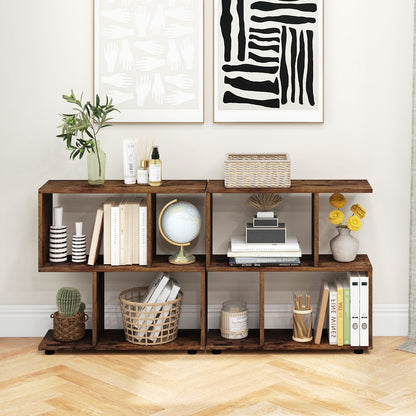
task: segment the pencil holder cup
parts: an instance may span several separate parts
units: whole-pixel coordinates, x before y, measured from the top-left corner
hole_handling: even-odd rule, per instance
[[[292,339],[297,342],[308,342],[313,339],[312,334],[312,309],[300,310],[293,309],[293,334]]]

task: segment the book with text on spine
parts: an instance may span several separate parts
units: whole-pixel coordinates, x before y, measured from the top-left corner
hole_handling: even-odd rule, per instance
[[[344,303],[343,284],[339,280],[335,280],[335,284],[337,292],[337,345],[342,347],[344,340]]]
[[[337,345],[337,289],[334,282],[329,282],[329,290],[328,313],[328,339],[330,345]]]

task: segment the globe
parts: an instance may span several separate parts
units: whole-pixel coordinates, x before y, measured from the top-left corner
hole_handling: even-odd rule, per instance
[[[159,218],[159,228],[162,235],[166,240],[172,244],[177,245],[181,247],[178,253],[174,256],[170,256],[169,261],[176,264],[185,264],[195,262],[195,257],[185,252],[183,246],[191,245],[189,243],[198,236],[201,228],[201,216],[197,208],[189,202],[183,201],[179,201],[175,199],[166,204],[162,209]]]

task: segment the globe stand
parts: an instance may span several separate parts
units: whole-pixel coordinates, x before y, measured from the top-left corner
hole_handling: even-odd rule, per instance
[[[167,208],[171,205],[177,203],[177,199],[174,199],[166,204],[162,209],[159,215],[158,222],[159,230],[164,239],[168,242],[173,245],[180,246],[179,250],[176,254],[169,256],[168,263],[181,265],[190,264],[194,263],[197,260],[195,256],[187,252],[184,247],[190,245],[190,242],[183,243],[178,243],[174,241],[167,237],[162,228],[162,223],[161,225],[163,215]]]
[[[176,264],[191,264],[195,262],[197,258],[193,255],[189,253],[184,249],[184,245],[180,245],[180,249],[179,250],[176,254],[169,256],[169,263]]]

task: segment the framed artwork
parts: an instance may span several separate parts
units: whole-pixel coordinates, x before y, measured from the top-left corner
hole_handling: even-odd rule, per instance
[[[214,122],[323,122],[323,0],[214,0]]]
[[[108,96],[113,99],[113,103],[121,112],[114,115],[113,122],[203,122],[204,84],[203,76],[204,26],[203,0],[94,0],[94,97],[97,93],[102,97]]]

